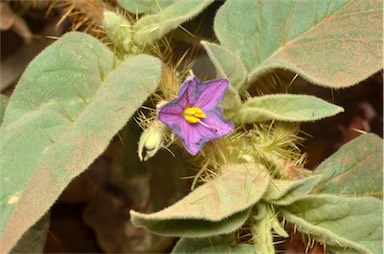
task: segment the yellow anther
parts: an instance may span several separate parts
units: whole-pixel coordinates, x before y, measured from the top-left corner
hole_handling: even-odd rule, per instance
[[[188,115],[184,115],[185,120],[190,123],[196,123],[200,121],[200,119],[194,116]]]
[[[205,113],[200,108],[196,107],[188,107],[190,108],[186,108],[183,113],[184,113],[184,117],[187,122],[192,123],[196,123],[200,121],[200,119],[202,119],[206,117]]]

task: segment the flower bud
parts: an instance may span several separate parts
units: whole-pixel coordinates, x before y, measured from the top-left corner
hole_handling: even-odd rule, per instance
[[[132,40],[132,27],[129,21],[119,14],[111,11],[104,11],[103,16],[103,20],[102,24],[107,34],[114,44],[118,47],[122,47],[125,52],[131,52],[134,47]]]
[[[157,152],[163,146],[163,142],[164,136],[163,134],[165,125],[159,121],[154,121],[154,123],[152,124],[146,129],[142,132],[139,142],[138,147],[138,154],[139,158],[141,161],[145,161],[150,158],[154,156]],[[145,153],[144,159],[143,160],[143,155],[144,151]]]

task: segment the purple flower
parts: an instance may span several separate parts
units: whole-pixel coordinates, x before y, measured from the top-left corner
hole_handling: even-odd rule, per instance
[[[195,156],[202,147],[204,143],[228,134],[232,131],[232,123],[224,119],[222,113],[222,109],[218,107],[218,103],[223,101],[224,94],[228,86],[228,79],[219,79],[208,81],[203,83],[195,76],[188,77],[181,87],[177,98],[168,102],[160,107],[158,111],[158,116],[160,120],[171,128],[182,140],[189,153]]]

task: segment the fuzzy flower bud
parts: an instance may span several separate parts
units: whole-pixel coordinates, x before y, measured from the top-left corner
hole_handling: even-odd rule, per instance
[[[128,20],[121,15],[117,13],[110,11],[104,11],[103,16],[103,20],[102,24],[107,34],[112,41],[117,47],[121,47],[126,52],[131,52],[136,50],[136,46],[134,44],[132,40],[132,36],[133,32],[132,26]]]
[[[145,129],[141,135],[138,146],[138,154],[139,158],[141,161],[145,161],[150,158],[154,156],[161,147],[163,147],[164,134],[164,129],[165,125],[159,121],[155,121],[146,129]],[[145,154],[144,159],[143,156],[144,152]]]

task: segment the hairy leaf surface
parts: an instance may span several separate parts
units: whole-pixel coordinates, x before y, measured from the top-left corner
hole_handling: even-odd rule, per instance
[[[383,140],[375,134],[369,133],[360,136],[349,142],[343,146],[335,153],[319,165],[315,172],[322,175],[322,178],[317,192],[341,195],[349,195],[382,196],[383,186]]]
[[[302,197],[308,194],[315,186],[320,180],[321,176],[313,176],[315,177],[310,177],[295,181],[287,180],[273,180],[273,183],[270,184],[263,198],[263,200],[276,205],[287,205],[291,204]]]
[[[231,120],[234,114],[236,114],[241,105],[241,99],[238,91],[244,84],[246,80],[246,75],[245,69],[242,64],[240,60],[237,56],[232,53],[228,50],[224,48],[219,45],[211,43],[204,41],[200,42],[204,47],[207,53],[210,58],[216,69],[218,79],[219,78],[228,78],[230,82],[229,86],[225,94],[224,101],[222,104],[222,106],[228,119]]]
[[[219,45],[205,41],[200,42],[204,47],[207,53],[215,67],[217,71],[218,77],[228,77],[230,80],[232,86],[237,90],[241,91],[246,81],[247,73],[240,59],[233,53],[227,49]]]
[[[74,32],[67,34],[46,49],[32,61],[19,82],[7,107],[0,131],[0,170],[1,194],[0,205],[2,213],[0,224],[0,240],[1,252],[8,252],[25,231],[31,226],[47,211],[70,181],[84,170],[104,151],[115,134],[122,128],[132,115],[155,89],[160,78],[161,63],[158,59],[145,55],[129,56],[114,69],[115,62],[113,54],[105,45],[89,35]]]
[[[372,198],[344,198],[328,195],[310,195],[300,199],[291,205],[286,207],[279,207],[287,222],[293,224],[300,231],[311,235],[311,237],[318,241],[326,244],[326,248],[341,253],[382,253],[383,227],[382,229],[383,221],[382,217],[383,213],[383,206],[382,201]]]
[[[221,235],[219,236],[215,236],[207,238],[181,238],[176,245],[172,251],[172,254],[193,253],[234,253],[232,254],[240,253],[238,254],[247,253],[254,253],[254,246],[250,244],[232,244],[233,239],[226,235]]]
[[[249,216],[250,209],[249,209],[236,213],[226,218],[219,221],[210,221],[199,219],[162,219],[158,220],[154,219],[150,219],[143,217],[143,214],[138,213],[134,211],[131,211],[131,219],[134,225],[137,226],[142,227],[154,233],[159,234],[164,236],[183,237],[205,237],[214,236],[220,234],[227,234],[233,232],[239,228],[245,223]]]
[[[241,108],[236,113],[232,121],[238,123],[250,123],[254,122],[272,120],[276,119],[276,120],[300,122],[305,121],[313,121],[332,116],[344,111],[342,107],[332,104],[314,96],[304,95],[282,94],[272,94],[274,95],[269,95],[254,97],[244,102]]]
[[[382,2],[375,0],[351,0],[324,1],[310,0],[305,2],[298,0],[276,1],[252,0],[227,0],[219,10],[215,18],[214,28],[221,45],[238,55],[249,73],[248,80],[249,85],[260,77],[260,76],[277,68],[288,69],[298,73],[303,77],[316,84],[337,88],[350,86],[368,77],[382,68]]]
[[[139,45],[150,45],[157,40],[163,37],[167,33],[176,28],[183,23],[191,19],[205,9],[209,5],[215,0],[179,0],[174,3],[156,14],[148,15],[141,18],[134,26],[135,33],[134,38],[135,43]]]
[[[170,228],[181,232],[173,235],[184,236],[189,236],[182,233],[187,230],[185,226],[178,228],[167,227],[171,223],[176,223],[186,221],[195,221],[202,224],[212,222],[219,222],[240,212],[247,210],[258,201],[262,197],[268,186],[270,177],[262,165],[246,165],[240,164],[238,165],[229,165],[225,166],[222,173],[213,180],[200,186],[175,204],[160,211],[150,214],[143,214],[131,211],[132,221],[135,225],[143,227],[158,233],[165,234]]]
[[[4,116],[5,110],[7,106],[9,99],[10,98],[4,95],[0,94],[0,127]]]
[[[18,242],[14,248],[12,249],[11,253],[44,253],[44,251],[47,235],[49,230],[50,214],[49,212],[45,215],[30,228],[28,230],[22,237]]]

